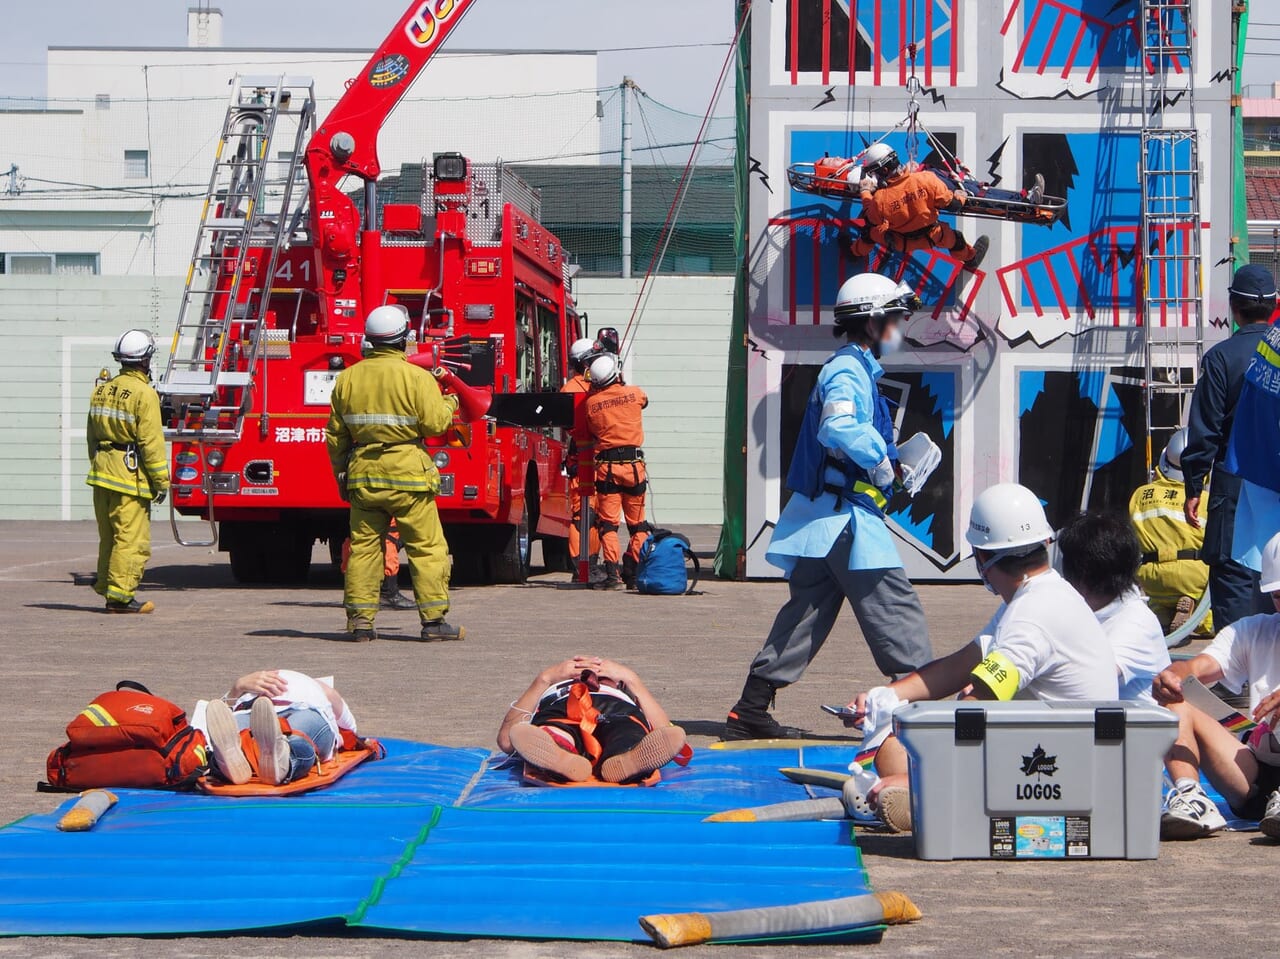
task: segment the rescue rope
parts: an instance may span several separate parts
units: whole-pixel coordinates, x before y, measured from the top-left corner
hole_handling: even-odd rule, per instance
[[[746,0],[733,39],[722,66],[709,103],[705,112],[659,236],[660,241],[656,246],[640,288],[630,317],[622,337],[622,353],[620,360],[624,362],[629,353],[631,332],[640,320],[652,291],[651,280],[664,258],[673,236],[673,227],[687,197],[695,165],[704,145],[714,110],[719,101],[732,65],[737,57],[742,35],[750,19],[752,1]]]

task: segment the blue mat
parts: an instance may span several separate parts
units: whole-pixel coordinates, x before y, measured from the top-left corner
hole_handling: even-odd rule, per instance
[[[795,751],[700,751],[689,768],[672,770],[653,788],[544,788],[521,786],[517,771],[492,767],[486,752],[389,740],[387,759],[362,766],[330,789],[294,798],[267,800],[121,790],[119,804],[88,834],[59,834],[54,825],[67,804],[52,814],[27,817],[0,830],[0,935],[196,934],[311,925],[328,922],[423,936],[645,940],[636,918],[650,912],[731,909],[853,895],[868,891],[867,876],[847,823],[710,824],[700,821],[706,813],[736,806],[803,798],[808,792],[779,776],[777,767],[795,762]],[[808,763],[847,764],[848,750],[805,751]],[[843,930],[841,942],[878,939],[882,926]]]

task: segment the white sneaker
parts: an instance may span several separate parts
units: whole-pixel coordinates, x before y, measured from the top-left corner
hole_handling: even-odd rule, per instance
[[[1165,809],[1161,818],[1161,838],[1165,840],[1185,840],[1206,837],[1225,828],[1228,823],[1198,782],[1171,789],[1165,799]],[[1276,827],[1280,832],[1280,801],[1276,809],[1277,816]]]
[[[254,700],[251,710],[250,732],[259,752],[259,779],[270,785],[279,785],[287,781],[290,764],[290,748],[281,728],[274,704],[267,697],[263,696]]]
[[[221,699],[209,702],[206,711],[206,729],[216,769],[227,782],[238,785],[249,781],[252,777],[252,768],[242,749],[240,732],[233,714],[229,707]]]
[[[1259,827],[1262,834],[1274,839],[1280,839],[1280,789],[1272,792],[1266,804],[1263,818],[1260,822]]]

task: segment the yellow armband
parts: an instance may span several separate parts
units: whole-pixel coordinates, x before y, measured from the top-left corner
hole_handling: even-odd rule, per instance
[[[1008,701],[1013,699],[1020,687],[1020,673],[1008,657],[997,650],[992,650],[970,674],[979,680],[993,692],[999,701]]]

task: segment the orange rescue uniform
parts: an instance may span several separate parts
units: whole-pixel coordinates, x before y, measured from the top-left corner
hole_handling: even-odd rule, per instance
[[[573,522],[570,527],[568,537],[569,554],[576,562],[580,556],[581,535],[580,526],[582,499],[580,483],[576,472],[571,472],[570,485],[569,489]],[[571,377],[560,390],[563,394],[589,393],[590,389],[590,381],[584,374],[578,373]],[[599,540],[597,531],[593,528],[591,532],[588,555],[595,555],[599,550]],[[598,513],[594,496],[592,497],[591,508]],[[576,457],[576,450],[571,450],[570,455]],[[577,466],[575,461],[570,469]]]
[[[644,390],[619,382],[602,389],[592,389],[587,402],[587,420],[595,445],[597,512],[603,562],[618,565],[622,556],[618,532],[624,519],[629,531],[629,544],[626,554],[633,563],[638,561],[640,549],[649,530],[645,517],[645,497],[647,478],[642,447],[644,440],[642,412],[649,402]]]
[[[865,191],[861,194],[864,216],[869,228],[852,246],[856,256],[866,256],[877,243],[897,252],[909,252],[932,248],[944,249],[963,263],[973,259],[974,250],[956,230],[938,220],[939,214],[958,201],[963,205],[963,195],[950,188],[931,172],[919,170],[898,175],[874,192]]]

